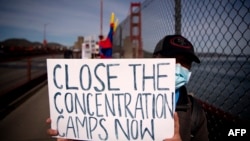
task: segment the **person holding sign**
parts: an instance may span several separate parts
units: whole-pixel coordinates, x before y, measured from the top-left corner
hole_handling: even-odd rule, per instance
[[[190,71],[192,62],[200,63],[199,58],[195,55],[194,51],[193,46],[187,39],[180,35],[170,35],[166,36],[158,42],[153,53],[153,58],[175,58],[175,63],[173,59],[173,70],[176,65],[175,72],[175,79],[174,76],[174,70],[172,77],[171,82],[175,80],[175,88],[173,82],[173,98],[175,97],[175,101],[171,102],[173,106],[173,110],[171,110],[174,115],[174,134],[172,138],[163,139],[166,141],[208,141],[208,136],[207,123],[206,116],[202,108],[196,101],[193,97],[188,95],[187,90],[185,86],[188,83],[191,73]],[[52,129],[48,129],[47,133],[51,136],[56,136],[60,133],[56,130]],[[165,134],[161,138],[169,137],[166,131],[162,132],[158,132],[160,135]],[[163,68],[159,70],[161,72],[159,76],[168,76],[161,73],[168,71]],[[163,129],[168,129],[171,127],[164,125],[161,121],[160,126],[165,126]],[[56,139],[59,141],[71,141],[73,140],[67,139]],[[49,117],[46,122],[49,124],[51,123],[51,119]],[[111,69],[117,67],[114,65],[109,65]],[[118,77],[110,76],[110,78],[120,78]],[[157,60],[152,59],[155,63]],[[132,68],[136,68],[134,64]],[[120,63],[124,60],[119,60]],[[152,68],[158,68],[157,66]],[[130,108],[127,106],[127,110]],[[137,109],[141,109],[138,106]],[[166,92],[165,88],[163,91]],[[61,68],[57,66],[56,68]],[[142,122],[146,120],[142,120]],[[175,90],[175,95],[174,94]]]
[[[199,58],[195,54],[193,46],[187,39],[180,35],[170,35],[166,36],[158,42],[153,53],[153,58],[176,58],[176,80],[175,84],[176,88],[175,97],[176,108],[175,110],[176,112],[174,116],[175,124],[175,133],[173,139],[166,139],[163,141],[191,141],[189,140],[196,141],[208,141],[207,119],[205,113],[202,108],[195,100],[192,96],[188,95],[187,90],[185,86],[188,82],[191,74],[191,66],[192,62],[200,63]]]

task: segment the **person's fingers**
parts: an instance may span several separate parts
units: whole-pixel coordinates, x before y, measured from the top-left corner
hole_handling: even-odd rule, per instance
[[[47,129],[47,134],[50,136],[57,136],[59,134],[58,131],[50,128],[51,129]],[[47,124],[51,124],[52,121],[51,118],[47,118],[46,121]],[[66,139],[62,139],[58,138],[57,141],[71,141],[73,140]]]
[[[47,129],[47,134],[51,136],[55,136],[58,135],[58,131],[53,129]]]
[[[168,138],[163,140],[164,141],[181,141],[181,140],[179,132],[179,118],[177,112],[175,112],[174,115],[174,134],[172,138]]]
[[[47,130],[47,134],[51,136],[56,136],[58,134],[57,130],[51,129],[52,128],[48,129]],[[47,118],[46,121],[47,124],[51,124],[51,118]]]
[[[51,118],[47,118],[46,121],[47,124],[50,124],[51,122]]]

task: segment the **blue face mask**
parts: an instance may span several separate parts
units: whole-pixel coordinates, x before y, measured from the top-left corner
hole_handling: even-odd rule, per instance
[[[176,71],[175,75],[176,73],[175,82],[175,86],[176,88],[174,89],[178,89],[182,86],[188,83],[189,79],[190,79],[191,73],[187,68],[183,67],[179,64],[176,64]]]

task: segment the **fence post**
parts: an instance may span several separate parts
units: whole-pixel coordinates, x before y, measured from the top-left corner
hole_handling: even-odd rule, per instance
[[[175,2],[175,34],[177,34],[181,35],[181,0],[174,0]]]

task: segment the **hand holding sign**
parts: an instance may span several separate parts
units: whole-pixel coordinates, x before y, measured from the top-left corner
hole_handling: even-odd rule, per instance
[[[58,131],[50,128],[51,129],[47,129],[47,134],[51,136],[57,136],[58,135]],[[71,139],[69,139],[57,138],[57,141],[74,141]],[[51,124],[51,119],[49,118],[47,118],[46,121],[47,124]]]
[[[179,118],[177,112],[175,112],[174,115],[174,136],[171,138],[164,139],[163,141],[182,141],[179,130]]]
[[[105,60],[101,59],[86,60],[78,59],[67,60],[61,59],[47,59],[50,109],[51,117],[54,122],[51,125],[53,129],[57,129],[59,133],[58,137],[74,139],[95,140],[162,140],[165,138],[172,137],[174,133],[173,126],[174,128],[173,115],[174,111],[175,71],[175,59],[109,59]]]

